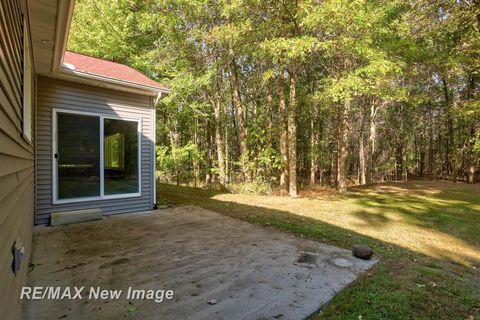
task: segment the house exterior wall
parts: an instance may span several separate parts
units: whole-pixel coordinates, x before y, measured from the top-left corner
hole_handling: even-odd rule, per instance
[[[36,207],[35,224],[49,224],[50,213],[93,208],[99,208],[103,210],[105,215],[147,210],[151,210],[153,206],[154,160],[154,122],[153,101],[152,97],[129,93],[44,77],[39,77],[37,93],[37,124],[36,137],[37,141],[36,154]],[[53,128],[53,108],[73,111],[86,112],[126,118],[141,118],[141,180],[141,195],[136,197],[109,199],[60,204],[54,204],[52,187],[53,183],[53,174],[52,170],[53,152],[52,140]]]
[[[34,210],[34,142],[23,137],[23,102],[24,98],[23,87],[24,83],[23,74],[23,14],[26,14],[25,2],[12,0],[10,1],[1,1],[0,6],[0,319],[21,319],[22,304],[19,298],[21,288],[26,282],[31,245]],[[12,269],[12,247],[14,242],[24,247],[25,253],[24,258],[16,275]],[[32,85],[32,92],[28,93],[32,98],[34,90]],[[32,118],[32,133],[34,122]]]

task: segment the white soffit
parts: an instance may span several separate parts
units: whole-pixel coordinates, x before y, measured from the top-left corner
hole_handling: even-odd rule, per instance
[[[74,0],[27,0],[30,26],[31,32],[35,70],[37,74],[46,75],[51,75],[53,71],[57,71],[63,58],[63,53],[65,49],[74,4]]]
[[[77,72],[73,69],[62,66],[68,38],[75,0],[26,0],[28,5],[28,13],[32,40],[35,74],[93,85],[99,87],[103,87],[135,93],[153,96],[157,96],[161,92],[168,94],[169,89],[159,89],[119,80]]]

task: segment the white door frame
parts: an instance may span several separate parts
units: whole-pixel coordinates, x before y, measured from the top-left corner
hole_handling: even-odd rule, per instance
[[[141,188],[142,190],[141,177],[142,173],[141,168],[141,151],[142,147],[141,143],[142,139],[142,119],[138,118],[120,117],[120,116],[80,111],[58,108],[53,108],[52,117],[52,153],[51,157],[52,163],[52,194],[53,204],[63,204],[80,202],[127,198],[137,197],[141,197]],[[58,199],[58,160],[55,156],[58,152],[58,113],[66,113],[71,114],[93,116],[98,118],[100,122],[99,132],[100,150],[100,196],[90,197],[85,197],[66,199]],[[137,122],[137,157],[138,161],[137,165],[138,187],[138,192],[134,193],[119,194],[113,195],[104,195],[104,189],[104,119],[111,119]]]

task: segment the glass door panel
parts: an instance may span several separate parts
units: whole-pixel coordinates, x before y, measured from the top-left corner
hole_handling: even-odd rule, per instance
[[[104,195],[113,195],[133,193],[139,193],[138,164],[138,122],[104,118]]]
[[[57,161],[58,179],[58,200],[88,197],[100,197],[100,118],[95,116],[91,116],[63,113],[57,113],[57,153],[55,157]]]

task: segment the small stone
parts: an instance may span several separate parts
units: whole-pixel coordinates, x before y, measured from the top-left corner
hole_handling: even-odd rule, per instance
[[[217,304],[217,300],[215,299],[211,299],[207,302],[209,305],[213,305]]]
[[[347,268],[345,267],[350,267],[352,266],[352,262],[350,260],[342,258],[337,258],[333,260],[333,263],[337,266]]]
[[[372,257],[373,253],[373,249],[366,245],[358,245],[353,248],[352,252],[354,256],[361,259],[368,260]]]

